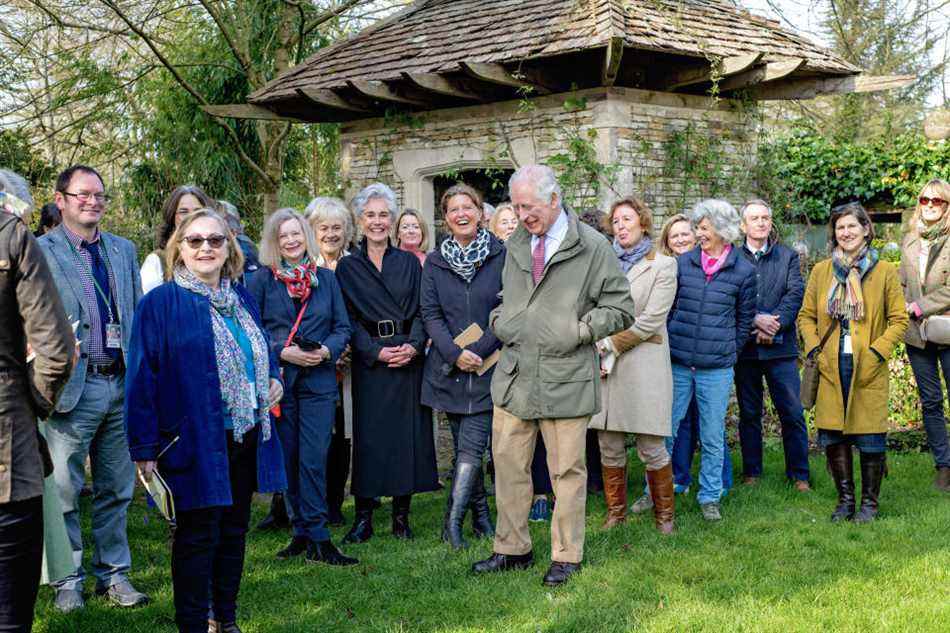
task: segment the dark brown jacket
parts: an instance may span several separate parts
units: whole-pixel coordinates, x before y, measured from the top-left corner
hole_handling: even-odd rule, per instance
[[[69,377],[75,340],[43,254],[26,226],[15,216],[0,212],[0,504],[27,499],[41,495],[43,478],[51,469],[51,461],[37,429],[37,418],[45,418],[52,409],[57,396]],[[30,365],[26,361],[27,342],[37,355]]]

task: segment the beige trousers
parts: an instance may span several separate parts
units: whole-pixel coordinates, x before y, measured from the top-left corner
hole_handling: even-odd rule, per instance
[[[585,462],[586,433],[589,417],[531,420],[522,420],[495,406],[492,431],[492,446],[496,475],[495,489],[497,513],[497,522],[494,549],[496,553],[510,555],[526,554],[533,549],[527,520],[534,495],[530,470],[538,429],[542,433],[547,453],[547,463],[556,500],[551,526],[551,560],[576,564],[582,562],[585,534],[587,469]]]
[[[639,459],[643,462],[647,470],[654,471],[665,467],[670,460],[665,444],[665,438],[660,436],[643,434],[634,434]],[[598,435],[602,465],[609,467],[624,467],[627,463],[625,440],[627,434],[622,432],[599,430]]]

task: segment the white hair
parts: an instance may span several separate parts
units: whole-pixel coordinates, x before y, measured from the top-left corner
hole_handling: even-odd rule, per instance
[[[773,211],[770,205],[763,199],[751,199],[744,203],[739,211],[739,215],[742,220],[745,220],[746,211],[753,206],[760,206],[764,208],[768,211],[770,218],[773,214]]]
[[[0,192],[8,193],[22,201],[28,205],[31,212],[34,207],[34,201],[31,193],[29,184],[25,178],[14,172],[6,169],[0,169]]]
[[[353,200],[352,204],[355,215],[360,217],[369,201],[373,199],[381,199],[385,201],[390,212],[395,217],[398,213],[398,207],[395,192],[389,187],[382,183],[376,182],[367,186],[360,191]]]
[[[307,206],[303,215],[315,230],[317,224],[332,220],[338,220],[342,222],[344,227],[344,244],[348,245],[352,242],[355,231],[353,215],[341,199],[333,197],[315,197]]]
[[[521,167],[514,172],[509,180],[509,195],[518,182],[527,182],[533,185],[536,198],[545,202],[549,202],[552,195],[556,195],[558,200],[558,208],[563,210],[563,201],[562,192],[554,171],[549,166],[538,164],[532,164]]]
[[[695,226],[701,223],[703,219],[708,219],[716,233],[725,241],[729,243],[737,241],[740,237],[740,219],[737,210],[727,201],[719,199],[706,199],[697,203],[688,213],[691,223]]]

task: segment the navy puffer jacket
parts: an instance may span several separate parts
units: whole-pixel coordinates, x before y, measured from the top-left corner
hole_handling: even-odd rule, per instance
[[[756,279],[754,267],[739,254],[739,249],[734,246],[722,268],[707,282],[702,267],[699,247],[678,257],[678,283],[676,299],[670,314],[668,326],[672,362],[698,369],[730,368],[736,364],[738,351],[742,350],[751,333],[755,312]]]

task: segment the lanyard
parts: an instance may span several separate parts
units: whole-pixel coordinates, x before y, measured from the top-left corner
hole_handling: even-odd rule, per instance
[[[95,289],[103,300],[108,310],[109,322],[113,322],[112,305],[110,294],[105,293],[98,281],[94,272],[90,268],[89,273],[95,288]],[[108,257],[107,251],[104,246],[104,242],[100,236],[99,242],[100,246],[99,250],[100,254],[103,258],[107,271],[107,277],[109,269],[111,269],[111,263]],[[66,241],[71,250],[81,265],[86,265],[79,253],[75,248],[70,240],[67,237]]]

